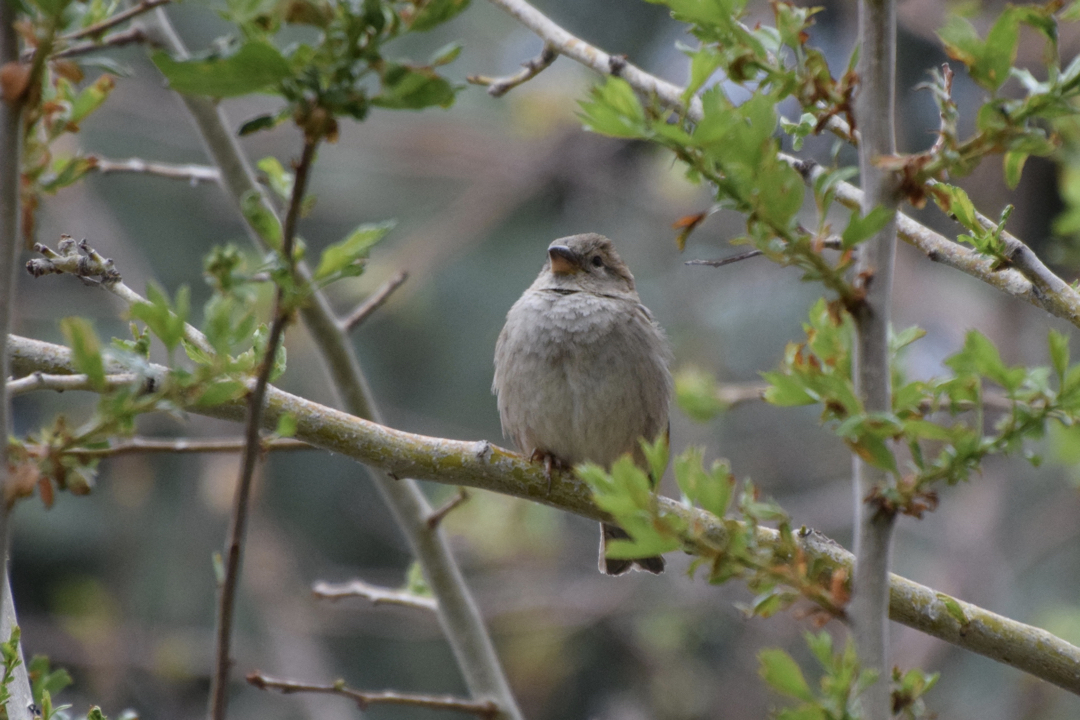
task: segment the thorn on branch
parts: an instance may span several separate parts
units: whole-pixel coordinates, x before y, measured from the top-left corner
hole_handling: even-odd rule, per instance
[[[494,78],[478,75],[467,76],[467,81],[472,84],[487,86],[489,95],[493,97],[500,97],[512,89],[532,79],[552,64],[558,56],[556,48],[550,44],[545,44],[541,52],[537,57],[522,63],[522,70],[512,75],[501,78]]]
[[[457,495],[439,508],[433,511],[426,519],[426,524],[429,530],[435,530],[445,517],[456,508],[468,500],[470,496],[464,487],[458,489]]]
[[[40,253],[44,257],[31,260],[26,263],[26,269],[34,278],[49,274],[73,274],[90,283],[113,284],[121,282],[121,276],[112,259],[105,258],[90,247],[85,239],[77,244],[70,235],[62,235],[56,252],[38,242],[34,246],[34,251]]]
[[[401,271],[385,283],[341,323],[342,329],[349,331],[360,325],[366,320],[380,307],[385,303],[392,293],[408,279],[408,272]]]

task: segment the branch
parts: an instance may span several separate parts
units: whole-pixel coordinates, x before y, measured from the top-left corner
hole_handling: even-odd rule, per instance
[[[400,271],[383,285],[345,319],[340,324],[344,331],[351,331],[361,324],[386,302],[390,295],[408,279],[408,272]]]
[[[123,23],[139,15],[166,4],[172,0],[142,0],[138,4],[124,11],[118,13],[102,21],[82,29],[62,36],[58,39],[65,41],[69,41],[88,37],[101,35],[104,31]]]
[[[231,632],[249,504],[250,491],[256,467],[261,456],[260,425],[266,395],[278,348],[283,340],[285,328],[292,316],[286,289],[279,285],[276,290],[272,325],[253,388],[247,399],[245,427],[245,442],[228,537],[224,577],[220,589],[214,673],[212,678],[210,707],[212,720],[225,720],[228,696]],[[302,201],[307,189],[309,173],[316,154],[319,139],[306,134],[301,158],[296,168],[295,179],[283,232],[280,256],[292,275],[294,269],[293,247]]]
[[[359,597],[369,599],[374,605],[389,604],[433,611],[437,610],[437,600],[433,597],[424,596],[405,591],[386,588],[369,584],[360,580],[353,580],[347,583],[337,584],[318,582],[313,587],[313,594],[318,598],[336,601],[344,598]]]
[[[286,412],[297,420],[297,439],[379,469],[393,477],[411,477],[438,483],[481,489],[530,500],[594,520],[611,520],[593,501],[588,486],[572,474],[553,470],[550,487],[543,467],[521,456],[483,441],[472,442],[429,437],[392,429],[269,387],[262,427],[271,430]],[[1011,666],[1080,695],[1080,649],[1040,629],[1000,616],[897,576],[890,575],[890,616],[893,620],[950,643]],[[7,341],[14,372],[75,372],[69,348],[13,335]],[[797,534],[809,562],[820,560],[832,568],[852,569],[853,555],[818,533],[804,529]],[[724,522],[713,515],[661,496],[657,501],[662,511],[682,518],[687,526],[706,536],[726,532]],[[233,421],[244,420],[244,401],[238,400],[218,406],[185,408],[189,413]],[[164,381],[168,368],[152,364],[146,372],[157,382]],[[776,530],[759,528],[763,541],[779,542]]]
[[[243,439],[224,438],[220,439],[180,438],[163,439],[140,437],[115,442],[104,448],[78,448],[65,450],[63,454],[86,459],[115,457],[134,454],[159,453],[177,454],[196,453],[234,453],[242,451],[246,445]],[[312,450],[317,449],[307,443],[289,437],[262,441],[261,445],[262,451],[279,451]],[[45,450],[44,446],[28,445],[27,450],[33,455],[41,455]],[[89,383],[77,389],[91,390]],[[86,376],[67,376],[80,379]]]
[[[500,97],[512,89],[532,79],[552,64],[558,56],[556,49],[549,44],[545,43],[540,55],[521,64],[523,69],[515,74],[501,78],[494,78],[478,75],[471,75],[466,78],[469,83],[488,87],[487,93],[493,97]]]
[[[136,157],[125,160],[113,160],[96,156],[89,156],[93,163],[93,169],[102,174],[115,173],[120,172],[145,174],[174,179],[186,180],[193,185],[203,182],[220,182],[220,173],[216,167],[192,164],[179,164],[159,162],[149,162]]]
[[[1080,327],[1080,293],[1067,285],[1058,292],[1044,295],[1033,290],[1030,280],[1016,270],[994,270],[995,259],[978,253],[946,238],[907,216],[897,213],[897,227],[900,238],[920,249],[932,260],[953,267],[1006,293],[1031,303]],[[571,34],[523,0],[489,0],[493,4],[506,10],[558,52],[603,75],[618,75],[644,96],[654,98],[667,108],[683,113],[695,123],[703,118],[701,99],[692,96],[688,105],[682,101],[683,89],[648,73],[618,57],[609,54]],[[854,209],[860,206],[862,191],[851,183],[839,182],[834,185],[837,199],[847,207]],[[824,172],[814,164],[780,152],[778,157],[798,169],[809,184],[811,177]],[[827,125],[829,129],[848,139],[859,137],[841,119],[834,116]]]
[[[864,690],[864,706],[868,720],[888,720],[892,719],[888,633],[891,551],[897,513],[877,500],[892,479],[886,470],[875,466],[853,452],[854,517],[855,521],[855,566],[848,614],[861,669],[876,672],[876,680]],[[860,211],[865,216],[879,206],[895,211],[900,201],[897,175],[882,168],[876,160],[896,154],[895,129],[896,14],[894,0],[859,0],[859,87],[855,101],[855,113],[862,139],[858,147],[860,176],[864,193]],[[850,310],[856,327],[852,374],[857,392],[866,413],[882,413],[892,411],[889,339],[893,269],[897,235],[895,214],[883,228],[859,247],[855,270],[857,287],[863,291],[864,300]]]
[[[464,503],[470,498],[469,494],[465,488],[459,488],[456,495],[440,507],[432,511],[426,519],[426,523],[429,528],[433,530],[455,509]]]
[[[16,261],[20,247],[20,195],[22,116],[32,74],[28,66],[19,64],[19,48],[16,25],[19,20],[18,3],[0,0],[0,332],[4,338],[11,330],[17,288]],[[18,624],[8,569],[8,510],[0,505],[0,581],[3,587],[0,596],[0,642],[6,642]],[[20,661],[14,671],[13,682],[9,685],[10,699],[3,709],[9,718],[23,717],[26,709],[33,701],[20,643],[17,648]],[[10,402],[5,392],[0,398],[0,497],[6,497],[9,479],[7,439],[12,432]],[[0,383],[5,384],[11,375],[9,356],[5,352],[0,361]]]
[[[440,624],[471,694],[475,697],[493,698],[501,708],[499,718],[518,720],[522,717],[478,608],[442,533],[425,526],[430,507],[419,486],[406,475],[400,480],[374,470],[370,473],[375,485],[394,515],[421,567],[430,588],[437,598]],[[378,420],[379,415],[354,349],[346,333],[341,329],[330,304],[321,291],[315,291],[300,312],[304,322],[317,345],[345,408],[355,415]],[[273,210],[239,147],[235,132],[231,131],[219,105],[208,98],[181,95],[213,160],[222,172],[222,185],[239,212],[244,197],[260,198],[269,211]],[[187,52],[162,9],[155,14],[154,38],[176,56],[187,57]],[[310,279],[310,271],[300,262],[296,273],[305,280]],[[259,244],[258,235],[248,225],[250,239]]]
[[[366,711],[371,704],[391,704],[461,712],[488,719],[495,718],[500,710],[492,701],[476,702],[451,696],[434,696],[390,691],[374,692],[353,690],[345,686],[342,680],[337,681],[331,685],[308,684],[290,680],[276,679],[256,672],[248,675],[246,679],[249,684],[264,690],[276,690],[286,694],[305,692],[339,695],[354,700],[362,711]]]
[[[35,391],[42,390],[50,390],[58,392],[63,392],[68,390],[87,391],[95,391],[91,381],[87,375],[55,375],[36,372],[28,376],[15,380],[9,381],[6,386],[8,399]],[[119,373],[106,375],[104,379],[104,389],[112,390],[142,381],[142,377],[134,373]]]
[[[147,37],[145,31],[142,27],[136,26],[123,31],[109,34],[99,39],[73,45],[65,49],[51,54],[50,59],[58,59],[78,56],[113,47],[121,47],[129,44],[146,42]]]

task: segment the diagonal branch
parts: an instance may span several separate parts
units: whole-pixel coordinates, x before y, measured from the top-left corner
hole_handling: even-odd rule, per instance
[[[481,489],[533,501],[595,520],[610,519],[594,504],[588,486],[572,474],[554,471],[550,484],[544,468],[519,455],[482,441],[471,442],[429,437],[389,428],[284,392],[272,386],[268,388],[262,427],[271,430],[285,413],[297,420],[296,438],[310,444],[343,455],[395,477],[412,477],[439,483]],[[927,634],[1018,669],[1080,696],[1080,649],[1040,629],[1003,617],[900,577],[890,575],[890,618]],[[74,373],[71,351],[63,346],[11,335],[7,347],[16,377],[34,372]],[[821,561],[834,569],[845,568],[850,576],[853,554],[816,532],[804,530],[797,533],[808,562]],[[662,512],[674,514],[706,536],[727,532],[722,519],[669,498],[658,498]],[[214,407],[186,407],[187,412],[239,422],[245,417],[242,399]],[[164,381],[168,369],[152,364],[148,371],[156,382]],[[760,527],[759,536],[766,542],[779,542],[778,532]]]
[[[1040,307],[1080,328],[1080,294],[1054,275],[1055,282],[1040,272],[1054,289],[1047,292],[1034,288],[1024,273],[1011,269],[994,270],[995,258],[983,255],[950,240],[903,214],[897,214],[898,237],[924,251],[931,260],[953,267],[1006,293]],[[691,97],[688,104],[683,101],[683,89],[644,71],[620,57],[611,55],[571,34],[524,0],[489,0],[513,16],[561,54],[603,75],[615,75],[627,81],[633,88],[646,97],[654,98],[666,107],[684,113],[692,121],[700,121],[704,115],[699,97]],[[859,207],[863,192],[851,183],[839,182],[834,185],[837,199],[847,207],[854,209]],[[821,173],[814,164],[780,152],[779,158],[792,165],[810,182],[810,171]],[[847,138],[855,136],[842,120],[833,116],[828,126]],[[1029,258],[1023,252],[1017,268]]]
[[[376,487],[389,507],[422,569],[429,586],[438,600],[439,621],[470,693],[477,698],[491,698],[499,704],[499,720],[520,720],[521,714],[479,610],[442,533],[427,526],[426,521],[430,508],[419,486],[408,477],[400,480],[372,468],[371,476]],[[302,319],[319,349],[334,386],[346,408],[355,415],[379,420],[379,413],[351,342],[339,323],[328,300],[322,292],[316,290],[301,311]],[[210,155],[222,173],[222,186],[239,211],[246,196],[258,198],[273,212],[218,104],[209,98],[181,96],[194,121]],[[148,29],[157,41],[175,55],[186,57],[187,52],[162,9],[157,10],[153,27]],[[309,281],[311,273],[301,261],[296,271],[300,277]],[[261,242],[249,225],[249,234],[256,243]]]

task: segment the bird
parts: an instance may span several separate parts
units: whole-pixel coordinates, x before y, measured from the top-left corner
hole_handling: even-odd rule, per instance
[[[496,344],[492,390],[496,394],[503,434],[534,461],[543,462],[550,480],[552,467],[567,468],[588,461],[607,468],[624,453],[631,453],[639,467],[648,470],[639,441],[652,441],[669,432],[668,411],[673,385],[670,369],[672,354],[665,333],[639,298],[633,276],[609,238],[593,232],[555,239],[547,248],[547,259],[537,278],[510,309]],[[633,568],[658,574],[664,571],[664,558],[607,559],[606,542],[630,537],[619,526],[602,523],[599,570],[606,575],[620,575]]]

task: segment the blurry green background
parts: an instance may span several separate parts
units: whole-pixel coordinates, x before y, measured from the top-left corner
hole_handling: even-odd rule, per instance
[[[332,297],[344,314],[400,269],[411,278],[354,338],[389,425],[424,434],[504,443],[490,386],[492,350],[506,311],[538,272],[550,239],[591,230],[611,236],[638,279],[640,295],[672,337],[677,369],[698,368],[728,383],[752,382],[778,362],[820,289],[761,259],[719,269],[684,266],[684,259],[721,257],[742,219],[721,211],[695,233],[683,255],[676,250],[672,222],[710,207],[708,193],[687,183],[668,153],[586,133],[574,113],[594,77],[564,57],[536,79],[497,100],[468,85],[450,110],[373,113],[365,124],[342,123],[340,142],[322,149],[310,189],[319,202],[299,231],[315,252],[361,223],[397,219],[397,229],[376,249],[366,275],[332,286]],[[686,558],[672,556],[665,576],[609,579],[597,574],[595,524],[518,500],[478,492],[445,523],[528,718],[759,719],[782,701],[757,679],[757,649],[780,645],[811,665],[800,635],[813,627],[797,612],[748,621],[734,604],[750,598],[737,581],[719,588],[685,576]],[[17,508],[12,580],[28,650],[69,669],[77,682],[59,698],[80,714],[97,702],[110,716],[129,706],[151,719],[195,718],[205,714],[215,605],[211,555],[222,546],[238,459],[230,456],[131,456],[103,462],[98,489],[89,497],[60,496],[53,510],[28,501]],[[258,482],[238,611],[234,678],[253,670],[322,683],[341,677],[356,688],[461,693],[464,688],[434,619],[418,611],[313,600],[312,582],[353,578],[396,587],[410,561],[404,542],[358,464],[313,450],[271,455]],[[1079,475],[1048,447],[1040,469],[1015,459],[991,461],[969,485],[942,490],[942,507],[922,521],[903,519],[894,555],[897,573],[1080,643]],[[220,189],[141,175],[97,175],[43,203],[37,240],[51,244],[67,232],[114,258],[131,287],[191,285],[196,307],[209,295],[201,277],[201,257],[216,243],[247,244],[241,225]],[[849,455],[838,440],[817,425],[817,413],[749,403],[700,425],[673,408],[673,449],[700,443],[776,499],[801,523],[850,545]],[[929,332],[905,356],[911,376],[937,375],[971,327],[990,335],[1007,361],[1046,364],[1045,331],[1073,329],[901,245],[895,286],[896,326],[920,325]],[[944,718],[991,720],[1080,718],[1080,699],[1010,669],[895,625],[894,661],[944,673],[928,702]],[[200,163],[206,158],[183,107],[137,48],[114,53],[133,71],[73,140],[102,157]],[[634,1],[545,0],[536,5],[575,34],[677,83],[686,78],[686,62],[674,43],[692,41],[663,8]],[[477,0],[448,25],[392,48],[419,59],[453,39],[466,46],[447,74],[463,84],[466,74],[506,75],[540,51],[540,40],[494,6]],[[901,3],[899,107],[905,152],[930,146],[938,120],[929,94],[912,90],[944,58],[931,32],[943,21],[941,2]],[[1008,227],[1050,259],[1068,258],[1069,241],[1050,237],[1049,224],[1059,207],[1054,165],[1032,160],[1019,191],[1008,196],[995,161],[962,182],[983,211],[994,216],[1007,201],[1019,206]],[[93,318],[100,335],[126,334],[117,301],[68,277],[22,277],[17,332],[59,342],[58,318],[77,314]],[[356,718],[357,708],[337,698],[271,695],[237,683],[231,706],[233,718]],[[285,389],[332,403],[320,362],[302,328],[291,329]],[[854,39],[855,3],[825,2],[812,36],[843,69]],[[17,399],[17,431],[23,435],[63,411],[77,421],[91,411],[93,398],[69,393]],[[211,3],[188,0],[167,10],[190,47],[199,49],[227,31]],[[202,418],[146,417],[140,431],[150,435],[237,436],[239,427]],[[286,164],[300,153],[299,135],[285,127],[243,140],[252,160],[271,155]],[[224,103],[236,125],[274,106],[269,98]],[[960,77],[955,91],[963,113],[979,101],[979,91]],[[366,713],[374,718],[422,718],[432,713],[380,707]],[[802,155],[829,161],[831,138],[810,140]],[[954,236],[958,228],[934,210],[923,220]],[[453,495],[453,488],[429,486],[434,503]],[[767,4],[757,2],[756,20],[771,21]],[[1074,266],[1057,267],[1071,281]]]

